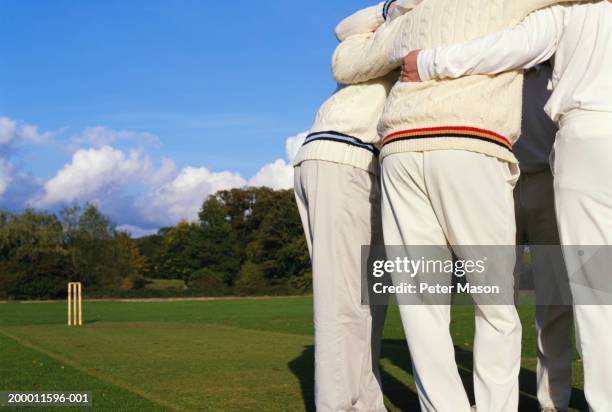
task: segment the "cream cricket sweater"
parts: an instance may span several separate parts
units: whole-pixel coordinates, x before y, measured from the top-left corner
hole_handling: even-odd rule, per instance
[[[378,145],[380,138],[377,131],[377,126],[388,94],[399,74],[355,85],[341,87],[322,105],[317,114],[313,125],[310,131],[310,135],[323,132],[337,133],[355,138],[367,144]],[[376,154],[359,146],[341,143],[334,141],[319,140],[302,146],[294,160],[294,167],[307,160],[321,160],[350,165],[367,171],[374,174],[379,174],[379,162]]]
[[[512,71],[493,76],[470,76],[452,80],[436,80],[420,83],[396,83],[390,93],[382,115],[378,130],[383,139],[382,157],[398,152],[454,149],[478,152],[511,162],[517,162],[511,147],[519,137],[521,129],[522,85],[522,71]],[[412,50],[436,47],[465,41],[513,26],[533,11],[561,1],[557,0],[425,0],[410,13],[402,16],[379,28],[376,33],[353,36],[338,46],[333,58],[333,70],[337,81],[347,84],[358,83],[382,76],[399,67],[404,56]]]
[[[351,137],[369,145],[377,146],[380,141],[377,126],[390,90],[398,77],[398,72],[393,72],[385,76],[348,86],[340,86],[334,94],[320,107],[310,131],[310,135],[327,133],[331,135],[336,134],[340,137]],[[317,140],[302,146],[293,162],[294,167],[307,160],[321,160],[350,165],[375,174],[379,174],[379,163],[378,156],[372,151],[365,149],[358,144],[348,144],[330,140]],[[385,2],[358,12],[343,21],[336,30],[337,37],[342,40],[356,32],[368,32],[384,23],[383,10],[389,2]],[[416,3],[422,0],[410,0]]]
[[[513,69],[528,69],[554,55],[554,70],[552,74],[552,92],[544,110],[558,124],[564,116],[575,111],[595,111],[612,112],[612,55],[610,45],[612,38],[612,4],[609,0],[589,3],[558,5],[534,12],[520,24],[508,30],[496,33],[465,43],[428,50],[422,50],[418,57],[419,72],[422,79],[443,78],[455,78],[470,74],[494,74]]]

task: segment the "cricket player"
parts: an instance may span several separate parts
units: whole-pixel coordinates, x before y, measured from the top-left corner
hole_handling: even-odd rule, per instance
[[[555,247],[560,244],[554,204],[553,177],[549,161],[558,128],[543,110],[552,93],[547,88],[552,76],[552,66],[547,62],[526,71],[524,87],[522,132],[520,140],[514,145],[514,152],[519,162],[521,174],[514,191],[518,251],[523,250],[523,245],[530,245],[531,263],[536,295],[537,383],[537,397],[543,411],[567,411],[571,394],[573,346],[572,340],[573,320],[571,304],[566,304],[565,299],[570,295],[566,280],[567,274],[560,247]],[[522,261],[520,252],[517,261]]]
[[[447,248],[448,259],[454,253],[462,258],[470,258],[470,245],[495,246],[514,250],[516,231],[513,190],[519,175],[518,162],[512,150],[521,132],[522,96],[522,71],[514,71],[492,76],[475,76],[417,84],[400,82],[394,86],[386,102],[378,130],[384,137],[381,153],[382,171],[382,213],[384,240],[389,249],[394,245],[403,245],[409,258],[418,246],[429,245]],[[456,43],[514,26],[533,11],[557,3],[551,0],[506,1],[502,0],[425,0],[411,12],[381,27],[374,33],[351,37],[337,47],[333,61],[334,74],[339,83],[357,83],[381,76],[401,65],[404,57],[410,50]],[[401,305],[400,312],[412,358],[421,408],[425,411],[466,412],[470,410],[469,400],[458,373],[452,339],[449,332],[450,305]],[[516,411],[518,407],[518,377],[520,366],[521,325],[514,304],[477,304],[474,349],[474,386],[477,409],[489,412]],[[488,271],[504,291],[514,288],[513,278],[515,257],[513,252],[492,260]]]
[[[577,273],[586,269],[586,279],[594,284],[603,280],[609,285],[609,279],[597,279],[606,273],[589,273],[589,259],[594,256],[587,251],[572,251],[571,245],[612,245],[612,165],[609,158],[612,148],[612,54],[609,49],[612,36],[612,3],[604,1],[562,5],[535,12],[514,28],[455,45],[411,52],[405,58],[402,79],[406,81],[421,80],[426,83],[404,83],[417,87],[439,79],[460,77],[466,75],[493,74],[513,70],[530,68],[554,55],[554,67],[552,79],[553,93],[546,106],[546,113],[560,126],[554,147],[553,166],[556,213],[570,280]],[[585,301],[584,288],[572,282],[578,348],[583,359],[585,395],[592,411],[612,411],[612,337],[609,328],[612,323],[612,307],[605,294],[593,289],[591,302]]]
[[[380,214],[379,155],[377,125],[389,90],[398,77],[398,72],[386,77],[347,87],[340,86],[334,95],[321,106],[311,130],[295,159],[295,193],[312,260],[313,277],[315,343],[315,402],[317,411],[326,412],[352,411],[367,412],[386,411],[378,371],[378,360],[386,307],[363,306],[361,302],[361,245],[382,244]],[[335,31],[341,41],[352,35],[371,32],[383,23],[393,9],[390,1],[360,11],[343,21]]]

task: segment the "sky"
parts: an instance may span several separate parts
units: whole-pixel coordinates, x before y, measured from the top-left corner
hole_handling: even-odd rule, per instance
[[[221,2],[186,0],[44,0],[33,2],[18,0],[0,0],[0,186],[0,209],[18,212],[27,207],[54,212],[64,206],[93,202],[120,227],[139,237],[184,219],[194,220],[204,198],[218,190],[255,184],[279,189],[292,187],[291,161],[321,104],[337,87],[331,76],[330,63],[336,40],[332,30],[345,15],[370,4],[354,0],[324,0],[292,1],[270,0]]]

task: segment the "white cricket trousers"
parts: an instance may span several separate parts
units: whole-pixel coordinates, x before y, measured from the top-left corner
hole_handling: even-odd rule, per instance
[[[598,291],[592,290],[593,304],[586,301],[589,292],[571,281],[572,275],[588,261],[590,248],[585,248],[587,254],[572,253],[572,246],[612,245],[612,113],[575,112],[565,116],[562,120],[554,148],[553,170],[555,177],[555,200],[561,241],[564,246],[565,259],[570,277],[570,284],[575,301],[574,312],[576,327],[577,345],[583,361],[584,373],[584,389],[586,398],[592,411],[599,412],[612,411],[612,309],[610,297],[598,304]],[[610,280],[608,284],[612,284],[612,273],[608,273]],[[601,277],[601,272],[594,275]]]
[[[567,273],[560,248],[553,247],[560,244],[554,201],[553,174],[549,168],[536,173],[522,174],[514,190],[518,245],[535,245],[531,248],[532,270],[537,300],[536,313],[537,359],[537,397],[542,408],[553,408],[560,411],[567,410],[570,402],[572,383],[573,344],[572,339],[573,325],[572,306],[559,304],[566,301],[561,298],[569,294],[567,284],[558,280],[562,277],[567,278]],[[518,255],[517,261],[522,261],[522,255]]]
[[[451,250],[461,249],[461,245],[503,245],[514,252],[495,269],[503,275],[507,287],[513,287],[515,230],[513,189],[518,177],[518,168],[491,157],[457,149],[423,152],[409,152],[390,155],[382,161],[382,214],[385,245],[406,245],[407,253],[411,245],[452,246],[447,249],[451,259]],[[450,333],[451,305],[400,305],[400,312],[411,356],[422,411],[441,412],[470,412],[470,404],[458,372],[453,343]],[[487,412],[518,411],[518,382],[521,352],[521,324],[515,306],[511,305],[476,305],[474,352],[474,384],[476,404],[479,411]]]
[[[315,337],[315,403],[317,412],[371,412],[386,411],[378,370],[380,347],[387,306],[373,307],[361,305],[361,245],[382,244],[380,216],[380,187],[377,177],[365,171],[348,165],[310,159],[294,169],[295,193],[311,256],[313,272],[314,321]]]

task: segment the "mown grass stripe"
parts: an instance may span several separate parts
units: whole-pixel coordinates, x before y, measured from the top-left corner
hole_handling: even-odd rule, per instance
[[[78,363],[68,358],[52,352],[20,337],[16,336],[0,327],[0,334],[14,341],[22,346],[42,354],[69,366],[98,380],[130,392],[156,404],[172,411],[181,411],[185,410],[178,406],[158,397],[152,395],[132,385],[117,379],[92,372]]]

